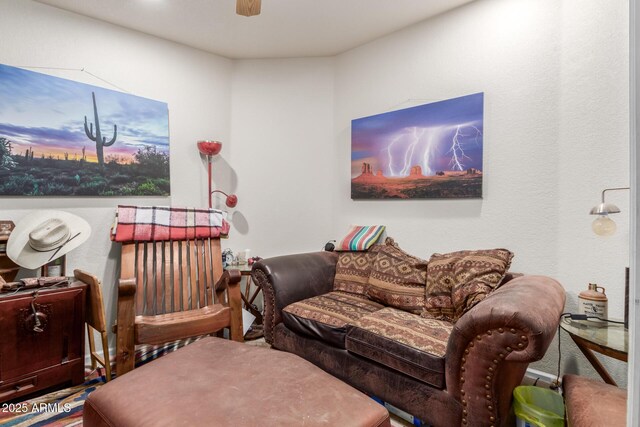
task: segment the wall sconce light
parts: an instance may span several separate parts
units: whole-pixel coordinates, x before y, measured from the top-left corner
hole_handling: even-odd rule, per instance
[[[609,236],[615,233],[616,229],[616,223],[607,215],[611,214],[620,213],[620,209],[616,205],[605,202],[605,193],[608,191],[627,190],[631,187],[620,187],[616,188],[607,188],[602,191],[601,203],[590,210],[590,215],[597,215],[597,217],[592,224],[592,229],[595,234],[602,236]]]
[[[222,148],[222,143],[218,141],[207,140],[197,141],[197,145],[199,152],[207,157],[208,169],[208,196],[209,208],[212,208],[212,197],[213,193],[218,192],[226,196],[226,205],[231,208],[236,207],[239,198],[233,194],[229,195],[221,190],[212,190],[212,162],[213,156],[218,155]]]

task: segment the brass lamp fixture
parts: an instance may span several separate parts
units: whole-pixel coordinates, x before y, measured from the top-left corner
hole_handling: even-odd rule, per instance
[[[609,236],[615,233],[617,227],[615,223],[608,215],[611,214],[620,213],[620,209],[616,205],[605,202],[605,193],[608,191],[629,190],[631,187],[619,187],[615,188],[607,188],[602,191],[601,203],[590,210],[590,215],[597,215],[597,218],[592,222],[592,229],[596,235]]]
[[[249,17],[252,16],[259,15],[261,11],[261,0],[237,0],[236,7],[236,12],[237,14]]]

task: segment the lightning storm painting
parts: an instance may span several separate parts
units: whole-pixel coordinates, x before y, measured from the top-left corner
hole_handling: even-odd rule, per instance
[[[470,95],[352,120],[351,193],[352,199],[409,199],[432,198],[482,198],[483,154],[483,92]]]
[[[0,64],[0,196],[168,196],[170,192],[168,107],[166,103],[10,66]]]

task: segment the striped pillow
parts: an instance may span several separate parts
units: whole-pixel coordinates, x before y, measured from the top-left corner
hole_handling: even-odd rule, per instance
[[[385,230],[385,226],[377,225],[375,226],[353,226],[348,233],[335,248],[336,251],[365,251],[377,241]]]

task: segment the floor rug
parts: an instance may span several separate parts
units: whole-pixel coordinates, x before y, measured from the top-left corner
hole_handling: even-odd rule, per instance
[[[51,393],[32,399],[17,403],[0,405],[0,426],[22,427],[31,426],[48,426],[52,427],[73,426],[82,426],[83,405],[87,395],[105,383],[103,377],[92,378],[87,380],[84,384]]]

